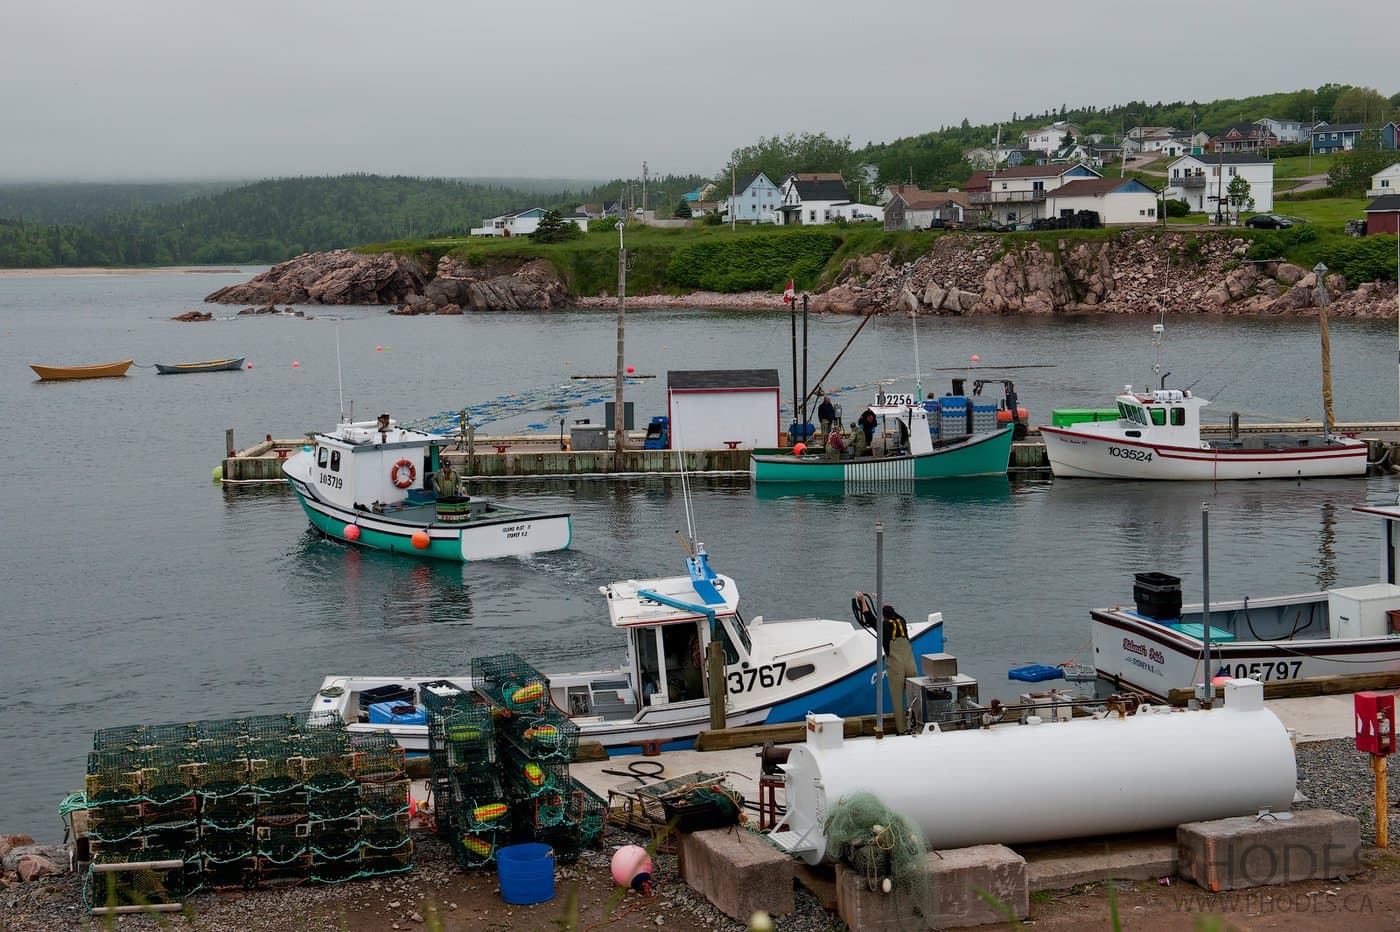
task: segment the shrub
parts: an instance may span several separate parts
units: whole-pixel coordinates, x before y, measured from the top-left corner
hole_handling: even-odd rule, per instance
[[[1168,217],[1184,217],[1190,215],[1190,207],[1188,202],[1184,199],[1170,199],[1163,202],[1162,212]]]
[[[812,230],[801,230],[793,232],[758,234],[740,239],[694,243],[676,249],[667,263],[666,280],[672,285],[721,292],[770,289],[790,279],[813,283],[841,241],[833,234]]]
[[[1342,274],[1350,286],[1367,281],[1392,280],[1396,279],[1396,237],[1391,235],[1373,235],[1360,238],[1347,238],[1327,244],[1320,251],[1320,258],[1328,267],[1329,271]]]

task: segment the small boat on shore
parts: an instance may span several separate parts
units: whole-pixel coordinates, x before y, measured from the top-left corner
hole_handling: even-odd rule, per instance
[[[1054,477],[1180,480],[1216,480],[1361,476],[1367,472],[1369,445],[1358,439],[1328,435],[1243,433],[1235,437],[1203,439],[1200,428],[1200,413],[1210,402],[1185,390],[1162,389],[1139,394],[1127,386],[1116,398],[1118,416],[1116,420],[1083,422],[1060,427],[1042,426],[1040,430]]]
[[[1383,579],[1376,583],[1311,593],[1217,602],[1209,604],[1212,676],[1248,677],[1265,683],[1331,675],[1400,672],[1400,506],[1357,506],[1354,510],[1384,519],[1382,554]],[[1119,606],[1091,610],[1092,659],[1098,676],[1116,689],[1128,688],[1164,700],[1171,689],[1189,687],[1201,681],[1205,614],[1203,604],[1181,606],[1179,580],[1160,572],[1136,575],[1134,607]]]
[[[686,560],[688,575],[616,582],[598,589],[606,599],[611,627],[627,637],[626,665],[617,669],[559,675],[547,672],[551,702],[579,726],[581,739],[598,741],[612,753],[636,753],[651,743],[666,749],[690,747],[699,732],[708,728],[710,702],[702,662],[711,641],[719,641],[724,653],[727,723],[729,727],[799,721],[810,711],[850,716],[874,712],[875,650],[872,633],[848,621],[806,618],[785,621],[745,620],[739,611],[739,591],[733,578],[713,572],[702,544]],[[421,705],[421,689],[445,685],[464,691],[475,687],[470,674],[445,676],[328,676],[312,701],[313,719],[344,720],[350,730],[389,730],[411,753],[429,750],[426,724],[370,723],[361,719],[360,696],[399,692],[403,702]],[[935,612],[907,626],[915,656],[943,651],[942,615]]]
[[[30,367],[41,380],[69,380],[116,377],[124,376],[134,360],[129,359],[123,361],[87,366],[50,366],[31,364]]]
[[[154,364],[158,374],[179,374],[200,372],[233,371],[242,370],[246,356],[234,359],[221,359],[187,363],[165,364],[158,363]]]
[[[282,469],[314,528],[325,536],[377,550],[465,562],[567,549],[573,537],[569,513],[541,513],[494,503],[474,496],[435,494],[434,480],[443,463],[443,437],[399,426],[386,414],[374,422],[341,422],[333,432],[314,434],[302,449],[288,458]]]

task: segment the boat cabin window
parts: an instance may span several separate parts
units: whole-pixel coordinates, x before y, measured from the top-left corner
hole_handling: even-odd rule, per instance
[[[722,620],[717,619],[714,627],[716,638],[722,646],[726,665],[738,664],[740,658],[734,646],[731,634],[728,625]]]
[[[328,461],[328,450],[324,447],[319,447],[317,453],[317,465],[322,468],[326,468]]]
[[[747,627],[741,615],[736,611],[730,624],[737,633],[739,641],[742,645],[743,649],[746,654],[752,654],[752,646]]]
[[[1162,408],[1153,408],[1149,411],[1152,423],[1156,426],[1163,426],[1166,424],[1167,416],[1166,410]]]
[[[1180,407],[1173,407],[1171,410],[1171,426],[1184,426],[1186,422],[1186,413],[1184,408]]]
[[[340,451],[336,450],[331,452],[330,463],[330,469],[334,472],[338,472],[340,468],[341,455]]]
[[[705,698],[705,687],[704,665],[700,646],[701,640],[698,625],[694,623],[683,623],[663,626],[661,630],[666,668],[667,693],[670,702],[681,702]]]

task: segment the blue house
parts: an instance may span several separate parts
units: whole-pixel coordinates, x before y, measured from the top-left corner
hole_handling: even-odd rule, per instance
[[[1387,123],[1380,128],[1381,148],[1385,150],[1394,151],[1400,148],[1400,125],[1393,121]]]
[[[1343,151],[1349,151],[1357,148],[1365,127],[1360,123],[1330,124],[1324,121],[1315,125],[1312,131],[1312,151],[1321,154]]]
[[[772,223],[777,221],[777,213],[783,205],[782,191],[761,171],[738,180],[734,194],[725,198],[725,219],[751,223]]]

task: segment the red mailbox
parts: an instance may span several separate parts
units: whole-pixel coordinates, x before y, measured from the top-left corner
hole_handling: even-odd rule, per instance
[[[1355,724],[1355,741],[1357,750],[1379,756],[1392,754],[1395,750],[1395,694],[1386,692],[1362,691],[1354,694]]]

